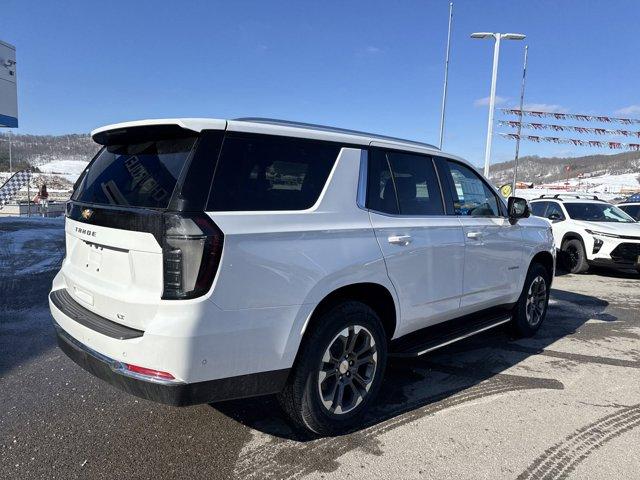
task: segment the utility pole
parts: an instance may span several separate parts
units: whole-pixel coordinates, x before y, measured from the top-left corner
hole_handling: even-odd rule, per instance
[[[528,46],[525,46],[524,53],[524,62],[521,89],[519,112],[519,121],[517,131],[516,148],[515,152],[514,165],[514,172],[512,190],[512,195],[515,196],[516,187],[517,181],[517,172],[519,156],[520,138],[522,127],[523,114],[524,100],[526,80],[527,62],[528,56]]]
[[[28,217],[30,217],[31,210],[30,205],[31,200],[30,197],[30,183],[31,177],[32,176],[28,175],[27,186],[27,209]],[[30,173],[30,166],[28,170]]]
[[[8,132],[9,140],[9,172],[11,175],[12,171],[12,137],[10,128]]]
[[[442,151],[444,133],[445,115],[447,94],[448,80],[448,73],[450,53],[450,47],[451,33],[453,9],[453,4],[452,1],[449,5],[449,12],[448,31],[446,51],[445,62],[444,84],[443,89],[440,124],[439,147]]]

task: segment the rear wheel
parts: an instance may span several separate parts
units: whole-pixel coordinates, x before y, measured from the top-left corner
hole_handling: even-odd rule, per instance
[[[542,324],[546,316],[549,298],[550,288],[550,279],[548,271],[539,263],[535,263],[530,266],[521,295],[514,309],[512,322],[512,326],[516,335],[525,337],[534,335]]]
[[[584,273],[589,269],[584,246],[581,240],[577,239],[572,239],[564,242],[562,246],[562,251],[564,255],[566,268],[571,273]]]
[[[300,348],[300,354],[287,385],[279,397],[280,403],[294,424],[316,434],[327,435],[340,433],[356,425],[377,394],[385,368],[387,353],[387,339],[379,318],[371,308],[360,302],[351,301],[335,306],[320,317]]]

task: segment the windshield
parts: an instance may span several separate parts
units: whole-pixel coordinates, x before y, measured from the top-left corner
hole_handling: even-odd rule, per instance
[[[586,221],[599,222],[635,223],[635,220],[619,208],[607,203],[575,203],[565,203],[564,205],[571,219]]]
[[[82,178],[73,195],[73,200],[98,204],[155,208],[167,208],[181,171],[194,144],[196,137],[166,139],[121,145],[109,145],[100,152]]]

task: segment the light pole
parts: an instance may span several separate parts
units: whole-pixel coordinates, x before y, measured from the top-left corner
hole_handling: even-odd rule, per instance
[[[478,39],[486,39],[491,38],[495,39],[492,74],[492,79],[489,102],[489,112],[487,138],[485,153],[484,175],[488,178],[491,151],[493,128],[493,122],[498,68],[500,45],[502,39],[509,40],[522,40],[526,38],[525,34],[505,33],[507,34],[486,32],[480,32],[471,34],[471,38]]]
[[[445,114],[447,94],[448,78],[448,72],[450,52],[451,28],[452,24],[453,10],[453,4],[452,1],[449,5],[449,11],[448,32],[447,41],[445,62],[444,81],[442,102],[441,111],[440,127],[439,140],[439,148],[442,149],[443,145],[444,130],[445,118]]]

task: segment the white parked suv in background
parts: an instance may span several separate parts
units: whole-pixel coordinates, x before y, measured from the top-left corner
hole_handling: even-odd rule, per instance
[[[530,206],[533,215],[546,218],[552,222],[556,248],[562,252],[567,269],[572,273],[586,272],[591,264],[624,269],[640,269],[640,224],[619,208],[592,195],[566,194],[551,195],[545,195],[531,201]]]
[[[544,321],[555,264],[555,251],[549,222],[529,216],[526,201],[513,198],[507,207],[486,180],[466,162],[422,143],[334,128],[261,119],[170,119],[123,123],[94,130],[93,139],[103,147],[78,180],[66,214],[66,256],[50,292],[50,306],[60,346],[70,358],[93,374],[134,395],[178,406],[275,393],[294,423],[318,434],[332,434],[353,426],[377,395],[389,356],[415,356],[508,322],[518,335],[532,335]]]

